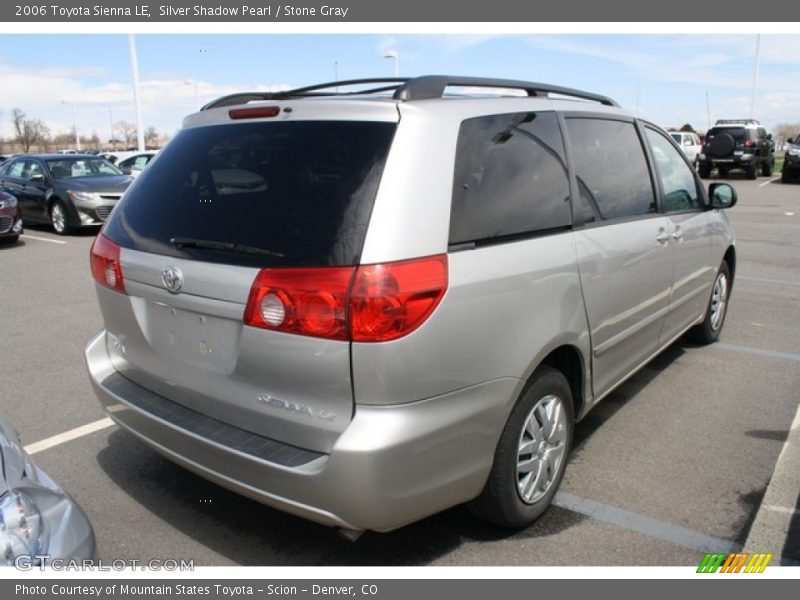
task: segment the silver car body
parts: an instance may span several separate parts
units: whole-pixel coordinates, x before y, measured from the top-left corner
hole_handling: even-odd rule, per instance
[[[544,362],[568,369],[579,420],[602,398],[705,315],[715,275],[725,253],[732,253],[733,235],[725,214],[717,210],[655,215],[483,247],[456,251],[448,246],[454,158],[461,122],[477,116],[528,111],[586,112],[634,122],[635,116],[618,108],[552,98],[480,98],[409,101],[325,98],[267,102],[285,109],[279,119],[300,121],[369,120],[398,123],[371,213],[360,262],[365,265],[447,253],[449,286],[443,300],[424,325],[409,335],[387,343],[364,343],[317,339],[243,326],[242,316],[257,269],[205,263],[122,248],[120,258],[128,296],[97,286],[105,327],[89,344],[85,353],[92,384],[105,410],[117,423],[173,461],[221,485],[289,513],[348,530],[391,530],[478,496],[486,481],[501,432],[530,375]],[[229,123],[227,107],[187,116],[185,129]],[[162,272],[177,268],[183,275],[183,289],[177,295],[165,290]]]
[[[21,446],[17,433],[7,421],[0,419],[0,506],[6,502],[10,503],[15,499],[11,497],[21,495],[29,513],[24,515],[19,524],[26,529],[21,537],[35,547],[30,554],[25,555],[14,552],[16,544],[10,543],[10,537],[19,534],[14,529],[17,524],[12,520],[4,523],[0,535],[0,566],[7,560],[12,564],[17,560],[24,569],[40,564],[41,556],[48,556],[43,562],[62,561],[75,561],[80,564],[95,557],[95,539],[92,526],[80,506],[30,458]],[[9,548],[13,556],[5,555]]]

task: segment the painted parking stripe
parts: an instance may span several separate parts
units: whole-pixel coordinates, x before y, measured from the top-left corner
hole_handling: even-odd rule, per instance
[[[726,350],[778,359],[800,362],[800,354],[776,351],[769,350],[719,342],[718,342],[709,346],[711,348],[721,349]]]
[[[702,552],[734,552],[740,550],[740,545],[733,541],[720,538],[706,534],[671,523],[645,516],[620,508],[573,495],[567,492],[558,492],[553,500],[554,505],[610,524],[684,547]]]
[[[67,242],[62,240],[58,240],[42,237],[27,234],[23,234],[23,239],[30,239],[47,242],[57,244],[66,244]]]
[[[759,183],[759,187],[763,187],[776,181],[779,179],[780,179],[780,177],[776,177],[774,178],[760,184]]]
[[[735,279],[737,281],[741,280],[771,283],[800,286],[800,281],[797,281],[781,279],[766,278],[746,276],[737,275]]]
[[[780,453],[770,480],[744,546],[745,551],[752,550],[760,552],[767,548],[778,555],[785,546],[790,532],[792,519],[797,512],[796,508],[800,484],[800,405],[799,405]],[[788,564],[784,558],[780,564]]]
[[[104,418],[99,420],[70,430],[25,446],[25,450],[32,455],[101,430],[114,425],[114,422],[109,418]]]

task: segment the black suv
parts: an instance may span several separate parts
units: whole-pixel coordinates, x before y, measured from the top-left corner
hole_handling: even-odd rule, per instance
[[[757,120],[750,119],[743,120],[720,120],[707,132],[699,158],[698,171],[701,178],[708,178],[713,168],[717,168],[721,177],[725,177],[732,169],[743,169],[749,179],[757,179],[759,166],[763,176],[771,176],[774,168],[774,144],[770,136]]]
[[[782,183],[787,183],[791,181],[797,181],[800,176],[800,131],[794,139],[790,138],[787,140],[788,146],[786,150],[785,155],[781,178]]]

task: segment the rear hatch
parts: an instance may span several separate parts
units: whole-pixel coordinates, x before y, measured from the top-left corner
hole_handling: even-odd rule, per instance
[[[357,265],[382,171],[397,124],[397,110],[388,107],[377,120],[295,119],[285,110],[281,119],[241,121],[191,127],[181,131],[140,176],[115,209],[101,233],[121,247],[120,260],[127,296],[98,285],[98,295],[108,335],[108,349],[118,371],[132,381],[172,401],[235,427],[303,448],[327,453],[353,416],[349,342],[273,331],[245,325],[243,315],[253,282],[261,269],[289,269]]]

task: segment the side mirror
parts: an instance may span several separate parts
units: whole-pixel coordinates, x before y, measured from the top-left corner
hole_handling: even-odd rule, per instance
[[[772,134],[767,134],[767,138],[768,140],[772,140],[773,138]]]
[[[788,144],[794,144],[795,142],[796,141],[792,138],[788,138],[787,141]]]
[[[43,183],[45,182],[45,178],[43,174],[41,173],[36,173],[31,176],[29,180],[33,183]]]
[[[128,167],[117,167],[125,174],[130,175],[131,173],[132,168]]]
[[[726,183],[712,183],[709,187],[708,193],[710,200],[710,205],[712,209],[727,209],[733,207],[737,202],[737,195],[734,188],[730,185]]]

